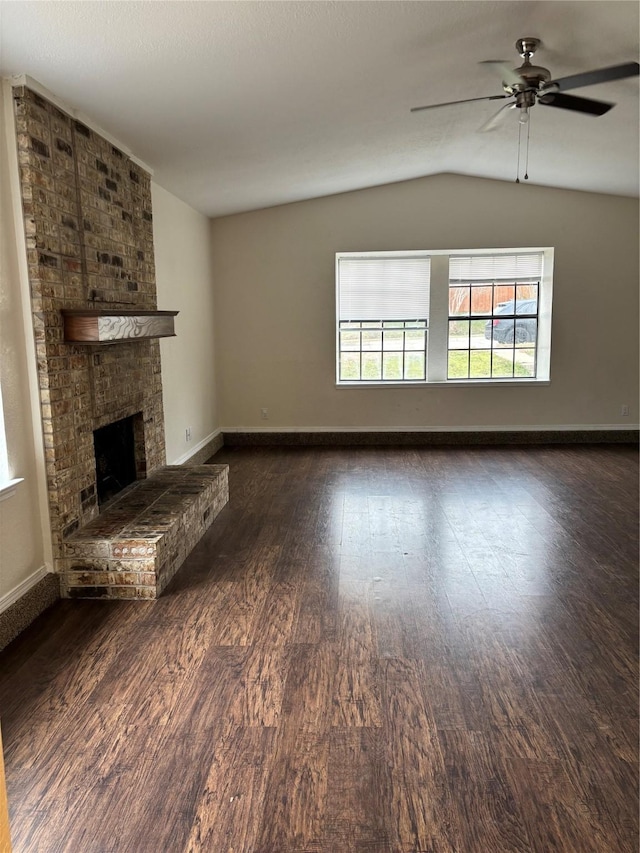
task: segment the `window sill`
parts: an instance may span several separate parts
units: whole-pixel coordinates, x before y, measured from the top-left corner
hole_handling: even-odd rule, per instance
[[[524,378],[520,379],[499,379],[487,380],[483,379],[471,380],[454,380],[425,382],[421,381],[411,382],[396,382],[374,381],[365,382],[361,381],[353,382],[343,382],[335,384],[336,389],[343,390],[382,388],[398,389],[440,387],[499,387],[547,386],[551,384],[550,380],[545,379]]]
[[[16,492],[17,487],[20,483],[24,482],[23,478],[17,478],[8,481],[5,483],[0,485],[0,501],[5,500],[13,496]]]

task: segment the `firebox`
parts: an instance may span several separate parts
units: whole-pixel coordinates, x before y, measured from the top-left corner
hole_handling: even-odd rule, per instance
[[[140,466],[136,457],[136,416],[130,416],[106,425],[94,431],[94,441],[98,503],[101,508],[127,486],[137,479]]]

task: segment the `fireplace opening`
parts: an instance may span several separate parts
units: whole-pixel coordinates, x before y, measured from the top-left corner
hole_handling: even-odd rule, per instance
[[[135,426],[136,416],[131,416],[104,426],[94,431],[94,447],[95,451],[98,504],[101,507],[138,478],[138,468],[136,456],[136,431]]]

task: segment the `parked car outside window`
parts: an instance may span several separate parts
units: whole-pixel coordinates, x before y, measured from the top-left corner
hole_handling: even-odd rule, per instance
[[[496,342],[511,345],[535,342],[537,333],[537,299],[517,301],[512,300],[498,305],[494,312],[494,319],[486,321],[484,334],[486,339],[492,339]],[[513,318],[513,315],[534,315],[529,317],[525,316]],[[508,319],[497,316],[499,315],[507,315]]]

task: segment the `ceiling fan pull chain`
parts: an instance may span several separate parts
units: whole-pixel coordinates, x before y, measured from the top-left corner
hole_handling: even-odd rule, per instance
[[[520,184],[519,173],[520,161],[521,139],[522,126],[519,122],[518,127],[518,137],[517,160],[517,168],[516,183]]]
[[[531,122],[529,121],[527,124],[526,152],[525,169],[524,181],[529,179],[528,172],[529,143],[530,131]]]

